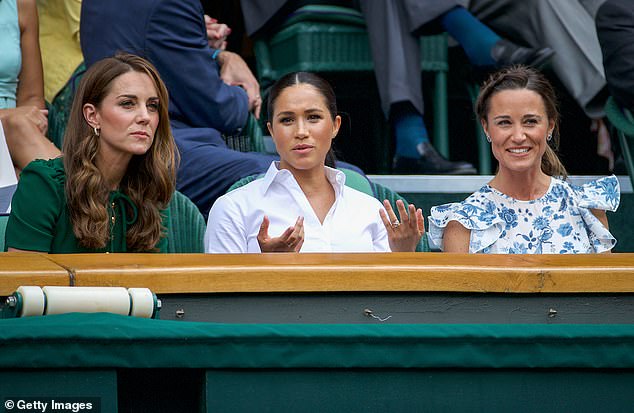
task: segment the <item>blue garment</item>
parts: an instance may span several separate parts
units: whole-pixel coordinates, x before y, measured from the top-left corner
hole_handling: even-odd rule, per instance
[[[13,108],[16,106],[16,97],[18,82],[18,78],[21,68],[21,37],[18,16],[17,4],[16,0],[0,0],[0,57],[0,98],[0,109]]]
[[[472,64],[479,66],[491,66],[496,63],[491,54],[491,49],[501,38],[488,27],[471,14],[468,10],[463,7],[457,7],[444,14],[441,19],[441,23],[450,35],[460,43]]]
[[[99,60],[121,51],[137,54],[151,61],[159,72],[168,89],[170,97],[169,110],[173,132],[181,157],[177,180],[177,188],[195,202],[199,209],[206,215],[216,198],[225,193],[229,186],[242,177],[266,171],[274,157],[252,153],[242,153],[228,149],[220,133],[232,133],[246,124],[248,113],[248,101],[246,93],[242,88],[225,84],[220,78],[218,64],[211,58],[213,50],[208,47],[201,3],[197,0],[84,0],[82,4],[80,35],[82,50],[87,67]]]
[[[564,181],[552,178],[547,193],[536,200],[524,201],[514,199],[486,185],[460,203],[451,203],[431,208],[431,215],[429,219],[429,242],[441,248],[445,227],[449,221],[455,220],[471,231],[469,252],[522,254],[541,253],[561,254],[566,253],[598,253],[608,251],[614,247],[616,240],[609,231],[589,209],[616,211],[620,201],[620,190],[618,180],[615,176],[610,176],[579,186],[574,186]]]
[[[392,121],[394,135],[396,142],[395,154],[400,156],[412,158],[420,158],[421,154],[418,148],[423,143],[429,141],[428,133],[421,114],[417,112],[413,105],[409,102],[400,102],[392,105],[390,116]]]

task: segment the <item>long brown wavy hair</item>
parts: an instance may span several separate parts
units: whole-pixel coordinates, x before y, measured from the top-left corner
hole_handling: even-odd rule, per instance
[[[530,90],[540,95],[544,104],[548,118],[554,122],[554,127],[551,140],[547,142],[546,150],[541,161],[541,169],[545,174],[566,179],[568,173],[556,153],[559,147],[560,134],[559,129],[559,113],[556,95],[552,86],[542,73],[533,68],[521,65],[518,65],[502,69],[491,75],[481,88],[475,107],[476,114],[481,121],[487,122],[487,117],[490,107],[490,100],[492,96],[501,91],[508,90],[525,89]]]
[[[147,74],[152,80],[159,97],[159,121],[152,145],[144,155],[133,155],[118,189],[130,198],[137,208],[137,220],[127,228],[127,251],[152,251],[165,232],[160,211],[167,207],[175,188],[176,150],[169,122],[167,89],[152,64],[140,57],[129,54],[119,54],[95,63],[84,74],[74,99],[68,124],[64,136],[63,159],[66,176],[65,192],[74,233],[82,247],[93,249],[104,248],[109,240],[110,219],[107,207],[110,191],[102,174],[95,164],[100,148],[100,140],[84,117],[83,108],[85,104],[93,104],[98,110],[116,78],[131,71]],[[126,215],[130,215],[132,211],[126,211]]]

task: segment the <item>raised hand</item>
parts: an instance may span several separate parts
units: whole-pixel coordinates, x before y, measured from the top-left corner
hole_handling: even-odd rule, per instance
[[[413,204],[409,204],[407,210],[402,200],[397,200],[396,204],[402,221],[398,220],[388,200],[384,200],[385,211],[381,209],[379,212],[388,234],[388,240],[390,248],[393,252],[414,252],[421,238],[425,234],[424,221],[421,208],[417,209]]]

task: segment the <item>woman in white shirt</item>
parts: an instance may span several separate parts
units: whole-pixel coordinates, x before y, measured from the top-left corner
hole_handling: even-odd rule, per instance
[[[374,198],[345,185],[345,174],[331,167],[335,161],[331,151],[331,144],[340,127],[341,119],[337,114],[335,95],[329,83],[314,74],[303,71],[282,76],[271,89],[268,100],[269,114],[268,128],[280,156],[280,162],[273,162],[264,176],[219,198],[210,210],[205,238],[206,252],[218,253],[267,252],[359,252],[386,251],[414,251],[424,232],[424,223],[421,210],[410,204],[407,208],[401,201],[396,201],[402,223],[397,218],[388,201],[384,201],[385,208]]]

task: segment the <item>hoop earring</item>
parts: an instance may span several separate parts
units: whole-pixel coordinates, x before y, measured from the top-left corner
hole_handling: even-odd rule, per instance
[[[549,134],[547,137],[547,141],[551,141],[552,139],[552,134]]]
[[[490,135],[486,134],[485,135],[487,142],[491,143],[492,141]]]
[[[94,127],[93,128],[93,129],[95,136],[99,137],[100,135],[100,128]]]

